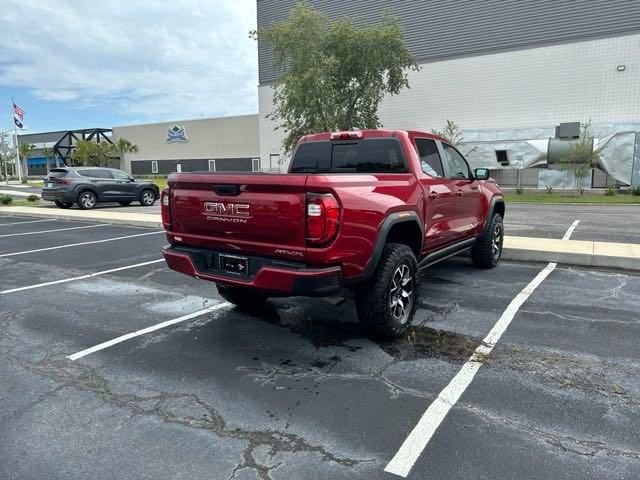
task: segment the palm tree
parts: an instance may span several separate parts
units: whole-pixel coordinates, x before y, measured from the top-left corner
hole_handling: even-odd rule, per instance
[[[134,144],[125,138],[120,137],[116,140],[112,148],[117,157],[120,159],[121,165],[122,168],[122,164],[124,157],[124,155],[128,153],[138,153],[138,145]]]
[[[43,148],[42,153],[45,157],[47,161],[47,172],[49,172],[50,166],[50,162],[51,160],[55,160],[55,165],[56,169],[59,166],[58,161],[58,159],[53,149],[51,148]]]
[[[35,145],[27,143],[22,143],[19,147],[21,168],[25,182],[28,175],[28,164],[27,160],[30,158],[32,151],[35,147]]]

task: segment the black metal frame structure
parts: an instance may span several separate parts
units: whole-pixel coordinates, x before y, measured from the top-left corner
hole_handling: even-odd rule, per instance
[[[91,129],[71,130],[65,133],[56,143],[53,148],[54,156],[58,157],[64,164],[69,166],[73,164],[71,157],[72,152],[76,147],[74,143],[81,140],[90,141],[94,141],[97,143],[104,141],[110,144],[113,144],[112,139],[105,134],[113,132],[111,129],[101,128],[95,128]]]

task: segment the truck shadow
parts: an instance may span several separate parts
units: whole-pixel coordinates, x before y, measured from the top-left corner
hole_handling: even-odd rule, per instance
[[[481,342],[481,339],[445,330],[430,328],[423,323],[411,325],[402,337],[392,341],[369,338],[358,323],[352,302],[348,301],[338,306],[329,305],[319,300],[305,299],[304,306],[298,301],[281,300],[271,301],[265,305],[248,308],[234,307],[235,312],[252,319],[285,328],[293,334],[302,337],[316,348],[339,347],[351,352],[355,352],[362,349],[362,340],[374,343],[387,354],[400,361],[409,361],[424,358],[438,358],[458,363],[466,362]],[[421,308],[430,308],[429,304],[422,304]]]

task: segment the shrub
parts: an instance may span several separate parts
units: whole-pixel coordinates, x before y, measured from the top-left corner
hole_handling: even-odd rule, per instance
[[[609,186],[608,186],[605,192],[605,195],[608,196],[614,196],[617,194],[617,190],[615,186],[611,185]]]
[[[515,190],[516,194],[521,195],[524,193],[524,188],[521,186],[517,186]]]
[[[4,205],[8,205],[12,203],[13,200],[12,197],[11,197],[7,195],[1,195],[0,198],[0,204]]]
[[[631,194],[635,196],[640,196],[640,186],[635,186],[631,188]]]
[[[545,190],[547,194],[552,194],[553,192],[553,188],[554,187],[546,185],[548,186],[545,186]]]
[[[39,200],[39,196],[34,194],[30,195],[25,199],[29,202],[35,202]]]

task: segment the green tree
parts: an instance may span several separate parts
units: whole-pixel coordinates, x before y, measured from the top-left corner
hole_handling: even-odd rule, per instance
[[[363,27],[354,25],[353,19],[346,18],[330,23],[326,15],[311,8],[305,3],[298,3],[291,11],[288,20],[251,33],[253,37],[265,42],[273,51],[274,65],[283,74],[274,86],[274,111],[267,116],[278,122],[278,128],[285,131],[283,147],[288,154],[301,136],[313,133],[356,128],[376,128],[381,126],[377,112],[380,101],[386,94],[395,95],[408,86],[407,71],[420,69],[404,43],[403,34],[398,20],[387,12],[379,24]]]
[[[47,163],[47,172],[49,171],[50,167],[51,160],[55,160],[55,166],[58,167],[58,160],[53,149],[51,148],[44,148],[41,153],[45,156]]]
[[[13,173],[15,157],[15,150],[11,143],[10,138],[10,132],[0,132],[0,174],[5,181],[8,179],[5,175],[5,171],[10,177]]]
[[[589,175],[591,168],[597,164],[600,158],[600,149],[593,149],[594,137],[590,134],[589,129],[591,125],[591,121],[581,124],[580,137],[570,147],[568,151],[558,160],[558,165],[561,170],[571,172],[575,179],[575,190],[578,197],[584,193],[583,180]]]
[[[21,143],[19,146],[19,152],[21,169],[24,182],[26,182],[26,178],[28,174],[28,160],[31,156],[32,152],[35,147],[35,145],[27,143]]]
[[[98,143],[85,140],[79,140],[75,145],[75,147],[71,155],[71,158],[75,165],[94,166],[108,166],[109,160],[113,158],[113,148],[112,144],[105,142]]]
[[[450,120],[446,120],[446,124],[442,130],[432,129],[432,133],[436,135],[440,136],[448,140],[452,145],[456,146],[463,141],[463,137],[461,131],[459,127],[455,122]]]
[[[122,163],[125,154],[130,153],[138,153],[138,145],[134,144],[125,138],[118,138],[112,146],[113,153],[114,157],[118,157]]]

